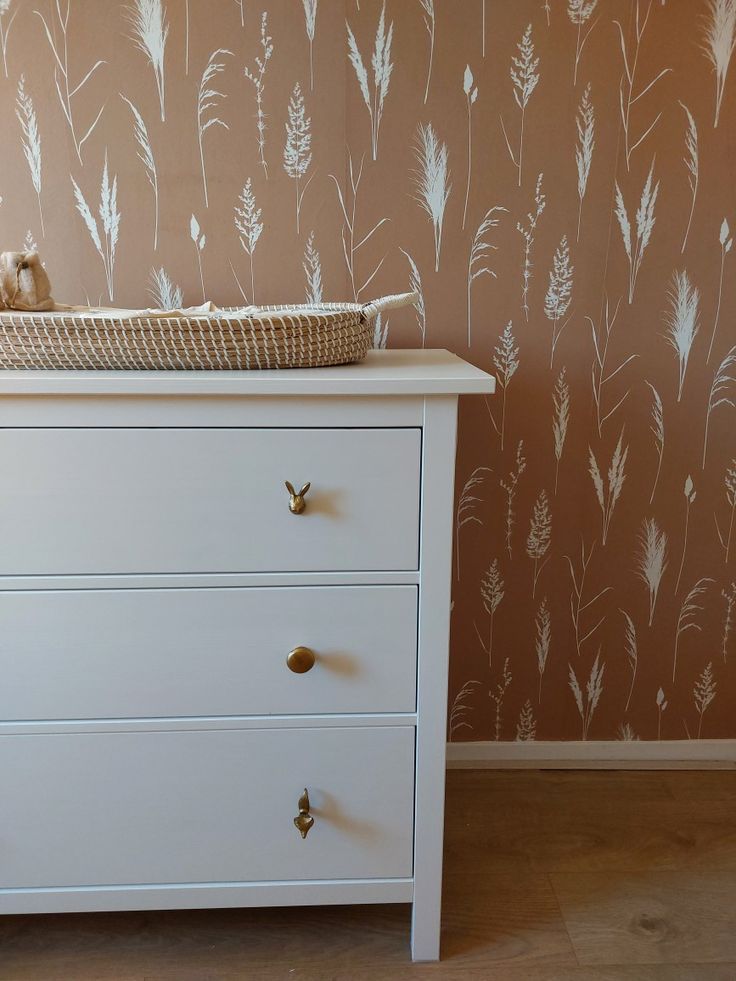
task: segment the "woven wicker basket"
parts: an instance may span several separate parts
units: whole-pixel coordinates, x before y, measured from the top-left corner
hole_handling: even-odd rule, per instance
[[[366,305],[330,303],[307,307],[303,306],[224,308],[205,314],[157,315],[151,311],[133,315],[114,311],[29,313],[0,311],[0,369],[228,370],[316,367],[361,361],[373,344],[373,321],[382,311],[414,302],[415,293],[384,297]]]

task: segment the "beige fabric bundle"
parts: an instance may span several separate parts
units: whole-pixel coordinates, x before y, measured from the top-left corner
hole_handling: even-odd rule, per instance
[[[36,252],[5,252],[0,255],[0,308],[8,308],[17,310],[35,312],[50,311],[56,309],[51,293],[51,286],[49,278]]]

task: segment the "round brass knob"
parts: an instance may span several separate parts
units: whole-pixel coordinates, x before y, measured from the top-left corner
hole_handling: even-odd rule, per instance
[[[314,652],[310,648],[299,646],[289,652],[286,661],[288,667],[292,672],[300,674],[308,672],[314,666],[316,659]]]

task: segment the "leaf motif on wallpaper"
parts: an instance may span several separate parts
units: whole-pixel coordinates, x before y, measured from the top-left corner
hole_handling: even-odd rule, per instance
[[[299,82],[296,82],[288,106],[288,117],[285,125],[286,137],[283,154],[283,165],[287,175],[295,181],[296,195],[296,223],[297,235],[300,231],[300,214],[303,197],[312,178],[311,176],[300,191],[300,183],[307,173],[312,162],[311,141],[311,118],[306,115],[305,103]]]
[[[573,25],[577,27],[576,47],[575,54],[573,87],[577,85],[578,68],[584,46],[596,24],[598,18],[588,27],[588,23],[598,4],[598,0],[568,0],[567,7],[568,15]]]
[[[224,71],[226,66],[224,62],[217,59],[232,56],[232,52],[226,49],[217,49],[211,53],[207,65],[204,70],[199,84],[197,104],[197,120],[199,152],[202,177],[205,209],[209,207],[209,202],[204,150],[204,138],[208,129],[215,126],[220,126],[228,130],[228,124],[216,116],[211,115],[212,111],[218,109],[221,101],[227,97],[219,91],[211,87],[212,80]]]
[[[78,139],[73,110],[73,100],[82,90],[95,73],[105,62],[98,59],[78,82],[74,83],[71,78],[69,60],[69,24],[72,0],[67,0],[66,9],[62,8],[63,0],[56,0],[54,8],[59,23],[53,22],[52,29],[42,13],[34,11],[42,22],[48,43],[54,59],[54,74],[56,91],[65,118],[69,127],[79,163],[83,165],[82,148],[95,129],[103,113],[104,103],[100,108],[95,118],[82,137]]]
[[[556,347],[569,320],[564,320],[568,312],[572,297],[574,267],[571,263],[567,238],[564,234],[555,252],[553,258],[553,266],[549,273],[549,283],[545,298],[544,308],[545,314],[552,324],[552,335],[549,367],[552,369]]]
[[[523,454],[523,439],[518,444],[514,465],[505,479],[500,480],[500,486],[505,491],[507,500],[506,509],[506,527],[505,534],[506,546],[509,556],[509,560],[513,558],[512,538],[515,521],[514,506],[518,483],[526,468],[526,460]]]
[[[494,725],[495,741],[499,741],[501,736],[502,716],[502,712],[505,695],[512,682],[512,675],[509,666],[509,658],[505,658],[500,680],[489,692],[489,696],[495,705],[495,721]]]
[[[699,308],[700,294],[698,289],[691,284],[686,270],[674,273],[673,284],[669,292],[670,309],[664,317],[667,328],[666,338],[675,351],[678,359],[679,368],[678,391],[677,402],[681,401],[684,383],[692,345],[699,329]]]
[[[350,24],[346,20],[349,58],[355,72],[363,99],[370,116],[372,156],[373,160],[377,159],[380,126],[393,68],[391,53],[394,26],[392,21],[386,31],[385,20],[385,0],[384,0],[378,22],[371,61],[373,72],[373,93],[371,93],[368,74]]]
[[[672,683],[675,682],[680,641],[686,632],[690,630],[701,632],[702,628],[695,618],[704,611],[700,603],[707,590],[708,585],[713,583],[712,579],[703,577],[696,582],[683,601],[677,621],[674,647]]]
[[[256,200],[250,176],[246,181],[234,210],[234,224],[239,236],[240,245],[249,259],[251,286],[251,303],[256,304],[254,265],[254,254],[264,227],[262,217],[262,209],[257,207]]]
[[[202,254],[206,245],[206,236],[201,230],[199,222],[193,213],[190,220],[190,237],[195,247],[197,255],[200,278],[202,290],[203,302],[207,299],[203,273]]]
[[[697,126],[691,112],[687,106],[680,101],[680,104],[686,115],[687,123],[685,142],[685,154],[683,158],[688,174],[688,181],[691,192],[691,204],[687,223],[680,253],[684,254],[693,218],[699,182],[699,155]]]
[[[609,300],[606,295],[604,313],[604,322],[602,331],[598,329],[591,317],[585,316],[591,328],[595,359],[591,369],[592,385],[598,436],[602,438],[604,425],[622,406],[628,397],[630,390],[627,388],[623,395],[616,401],[610,410],[604,411],[604,386],[615,379],[618,375],[629,363],[637,358],[636,354],[629,355],[614,368],[608,368],[608,361],[612,336],[619,310],[621,300],[617,301],[615,308],[611,314]]]
[[[551,616],[546,595],[542,600],[535,617],[535,651],[539,678],[538,689],[538,704],[541,703],[542,687],[543,676],[545,671],[551,645]]]
[[[554,451],[556,463],[555,472],[554,494],[557,495],[560,462],[562,457],[567,436],[570,412],[570,391],[566,376],[566,370],[564,366],[559,373],[553,393],[553,420],[552,427],[554,443]]]
[[[626,477],[626,465],[628,454],[628,446],[623,447],[623,429],[622,429],[607,472],[605,483],[602,476],[595,456],[591,447],[589,447],[589,472],[593,482],[596,496],[602,513],[602,545],[606,545],[612,518],[616,505],[620,497]]]
[[[585,88],[577,111],[576,124],[578,139],[575,151],[577,174],[577,186],[579,201],[576,240],[579,242],[583,201],[586,194],[595,144],[595,114],[593,105],[590,100],[591,86],[589,82]]]
[[[581,654],[583,645],[588,641],[604,622],[606,618],[605,614],[598,619],[593,625],[586,628],[585,624],[592,608],[612,587],[606,586],[589,599],[586,599],[586,586],[589,569],[596,543],[592,543],[590,550],[586,553],[584,542],[581,537],[580,564],[578,569],[569,555],[565,556],[569,569],[571,581],[570,609],[574,632],[575,645],[578,658]]]
[[[619,32],[620,45],[624,64],[624,72],[620,80],[619,93],[620,114],[624,137],[624,149],[627,168],[630,172],[630,163],[632,154],[653,131],[662,115],[661,110],[638,138],[634,138],[631,116],[632,110],[639,100],[647,94],[663,76],[672,71],[671,67],[663,69],[647,83],[637,90],[636,69],[641,62],[640,53],[643,36],[651,14],[652,0],[647,0],[646,13],[642,19],[640,5],[640,0],[636,0],[635,11],[634,35],[631,51],[627,44],[626,33],[622,25],[618,20],[614,20]]]
[[[268,178],[268,168],[265,158],[266,116],[263,103],[265,88],[265,76],[268,64],[273,54],[274,48],[272,37],[268,33],[267,14],[265,10],[261,15],[260,35],[261,55],[255,57],[255,69],[244,68],[244,76],[254,85],[256,100],[256,122],[260,160],[266,179]]]
[[[476,680],[469,680],[462,687],[453,700],[449,713],[449,741],[454,741],[456,735],[462,729],[472,730],[472,725],[468,720],[469,714],[472,710],[467,700],[481,687],[481,682]]]
[[[725,493],[729,514],[726,534],[722,534],[721,529],[716,516],[714,516],[718,537],[724,552],[724,563],[728,565],[730,558],[730,554],[736,522],[736,457],[731,461],[731,466],[726,468],[724,480],[725,488]]]
[[[42,184],[42,161],[41,140],[37,121],[37,117],[32,98],[27,92],[25,86],[25,76],[21,74],[18,85],[16,105],[16,115],[20,123],[23,136],[22,143],[24,154],[29,168],[31,179],[37,198],[42,236],[45,237],[43,211],[41,198]]]
[[[732,582],[727,589],[723,589],[721,595],[725,601],[726,607],[724,616],[721,645],[721,649],[724,662],[726,662],[728,653],[729,643],[736,621],[736,582]]]
[[[428,97],[433,65],[435,40],[435,19],[434,0],[419,0],[423,13],[423,21],[429,37],[429,52],[426,83],[424,97],[424,104],[426,105]]]
[[[603,691],[603,679],[605,664],[600,665],[600,648],[594,662],[587,682],[585,686],[585,693],[582,691],[574,670],[571,664],[569,664],[569,685],[574,697],[576,706],[582,721],[582,739],[587,740],[591,722]]]
[[[625,623],[624,644],[624,649],[631,672],[631,679],[625,710],[628,713],[636,679],[638,663],[638,648],[636,631],[634,623],[630,615],[625,611],[621,609],[618,611],[622,614]]]
[[[481,576],[480,585],[480,592],[484,609],[489,619],[487,646],[476,627],[479,640],[489,660],[489,670],[492,666],[493,632],[495,614],[505,595],[505,582],[500,572],[498,559],[494,558],[489,567]]]
[[[320,254],[315,245],[315,233],[311,230],[306,243],[303,262],[303,267],[306,279],[306,302],[310,305],[317,305],[323,303],[323,295],[322,272]]]
[[[726,255],[731,251],[733,244],[733,240],[727,220],[724,218],[719,231],[719,239],[721,251],[721,255],[719,287],[717,304],[706,363],[710,363],[712,353],[720,317],[723,288],[723,281]]]
[[[689,474],[685,480],[683,493],[685,497],[685,516],[682,555],[675,587],[675,594],[679,593],[679,588],[683,570],[687,548],[689,527],[689,519],[690,509],[696,498],[696,492],[692,478]]]
[[[472,320],[471,301],[472,286],[476,279],[486,275],[497,278],[497,273],[488,266],[491,252],[497,251],[497,246],[489,242],[487,237],[489,232],[498,227],[501,213],[505,213],[507,209],[501,206],[494,206],[488,210],[478,227],[474,236],[468,260],[467,281],[467,314],[468,348],[471,344],[471,324]]]
[[[528,557],[533,560],[533,582],[532,597],[535,597],[538,578],[549,558],[548,554],[551,542],[551,515],[546,491],[542,489],[534,505],[530,523],[530,529],[527,537],[526,548]]]
[[[651,418],[650,431],[654,437],[657,454],[657,467],[654,481],[650,497],[650,506],[653,502],[660,475],[665,443],[665,437],[664,418],[662,401],[657,390],[648,380],[646,383],[651,390],[653,398],[651,412]]]
[[[385,217],[376,222],[367,233],[360,236],[356,223],[358,196],[363,174],[364,158],[361,157],[360,166],[356,174],[351,153],[348,157],[348,179],[349,183],[343,191],[335,175],[329,174],[336,188],[343,219],[343,226],[341,230],[341,238],[344,256],[350,280],[354,301],[359,302],[361,293],[368,287],[382,266],[385,259],[385,254],[360,286],[357,286],[356,273],[356,265],[359,251],[369,243],[376,231],[390,219]]]
[[[721,406],[736,408],[736,375],[730,373],[736,370],[736,345],[734,345],[726,355],[719,366],[714,375],[710,390],[706,415],[702,464],[702,468],[705,469],[707,454],[710,422],[712,413]]]
[[[155,252],[158,247],[159,210],[159,194],[157,170],[147,128],[141,115],[135,106],[128,98],[121,94],[121,98],[129,107],[132,113],[134,121],[134,133],[138,146],[137,157],[143,163],[148,181],[153,191],[154,197],[154,238],[153,247]]]
[[[637,574],[647,587],[649,599],[649,611],[648,626],[652,626],[657,599],[662,578],[667,567],[667,536],[659,527],[655,519],[645,519],[639,538],[639,546],[636,556]]]
[[[530,700],[527,699],[520,712],[516,733],[516,742],[536,741],[536,723],[534,719],[533,708]]]
[[[524,240],[524,254],[522,284],[522,306],[527,322],[529,321],[529,307],[528,303],[533,265],[531,259],[537,225],[546,205],[546,199],[541,189],[542,185],[543,174],[540,173],[536,183],[534,200],[535,206],[533,211],[527,213],[527,224],[517,223],[517,229]]]
[[[474,469],[464,485],[458,501],[456,512],[456,534],[455,538],[456,556],[456,579],[460,580],[460,532],[466,525],[474,523],[482,525],[482,518],[477,514],[478,506],[483,501],[476,492],[485,482],[488,474],[493,473],[489,467],[479,466]]]
[[[76,181],[71,177],[77,209],[83,219],[93,243],[103,263],[109,300],[114,301],[114,270],[121,215],[117,207],[117,174],[109,181],[108,158],[106,149],[101,183],[100,202],[98,211],[102,235],[96,219],[93,215]]]
[[[306,34],[309,42],[310,72],[310,91],[314,91],[314,75],[313,46],[315,37],[317,13],[318,9],[318,0],[302,0],[304,9]]]
[[[422,285],[421,275],[416,263],[410,253],[402,248],[400,250],[406,257],[410,268],[409,291],[415,294],[416,298],[413,304],[417,325],[422,338],[422,347],[424,347],[426,342],[426,314],[424,293]]]
[[[500,436],[500,446],[503,451],[506,425],[507,397],[509,384],[519,367],[519,350],[512,331],[512,321],[509,321],[503,331],[499,340],[494,349],[493,363],[497,371],[497,379],[502,389],[501,423],[500,428],[496,425],[492,415],[490,415]]]
[[[633,302],[636,281],[642,262],[644,254],[649,244],[655,223],[655,207],[660,183],[653,184],[654,159],[652,161],[648,175],[643,187],[639,205],[635,217],[635,238],[632,234],[631,224],[622,193],[617,181],[615,182],[616,198],[615,214],[618,220],[629,265],[629,304]]]
[[[165,269],[161,268],[151,270],[149,292],[156,309],[169,311],[181,309],[183,305],[183,293],[180,287],[174,284]]]
[[[718,126],[725,85],[732,55],[736,46],[736,0],[708,0],[708,11],[705,30],[705,52],[713,67],[716,78],[716,87],[714,128]]]
[[[241,27],[245,28],[244,0],[233,0],[239,8]],[[316,6],[316,0],[315,1]]]
[[[9,78],[7,56],[7,50],[10,32],[14,21],[19,11],[19,0],[16,5],[9,18],[6,23],[5,16],[10,11],[13,0],[0,0],[0,49],[2,53],[4,74],[6,79]]]
[[[661,741],[662,716],[668,705],[663,689],[659,687],[656,697],[656,703],[658,715],[658,720],[657,739]]]
[[[467,172],[466,189],[463,214],[462,227],[464,230],[466,224],[468,203],[471,183],[472,171],[472,107],[476,101],[478,96],[478,89],[474,82],[473,75],[469,65],[467,65],[464,73],[463,82],[463,89],[466,99],[468,142],[467,156],[468,160],[467,165]]]
[[[706,711],[715,698],[717,693],[717,686],[712,667],[712,662],[709,662],[701,673],[693,689],[693,694],[695,706],[698,713],[699,719],[697,734],[696,738],[700,740],[702,732],[703,718]]]
[[[132,30],[132,38],[138,48],[147,58],[153,70],[160,104],[161,121],[165,121],[165,49],[169,33],[169,26],[162,0],[134,0],[133,5],[124,8]]]
[[[525,113],[530,99],[540,79],[539,66],[539,58],[535,58],[535,51],[532,39],[532,26],[530,23],[524,32],[521,41],[517,43],[517,55],[512,56],[510,74],[513,86],[513,93],[515,101],[520,111],[520,128],[518,146],[516,152],[512,149],[505,126],[502,114],[500,117],[502,130],[509,155],[518,173],[518,186],[521,187],[522,177]]]
[[[435,253],[435,272],[439,271],[442,234],[445,210],[451,189],[449,177],[447,144],[439,139],[431,123],[425,125],[420,123],[415,150],[419,168],[415,174],[415,184],[417,191],[416,199],[426,213],[433,226]]]

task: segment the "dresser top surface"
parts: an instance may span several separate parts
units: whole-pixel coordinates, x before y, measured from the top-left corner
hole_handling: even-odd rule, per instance
[[[130,395],[153,396],[181,395],[290,396],[376,396],[492,393],[495,389],[495,378],[446,350],[393,349],[370,351],[364,361],[357,364],[323,368],[239,371],[71,371],[0,370],[0,395]]]

